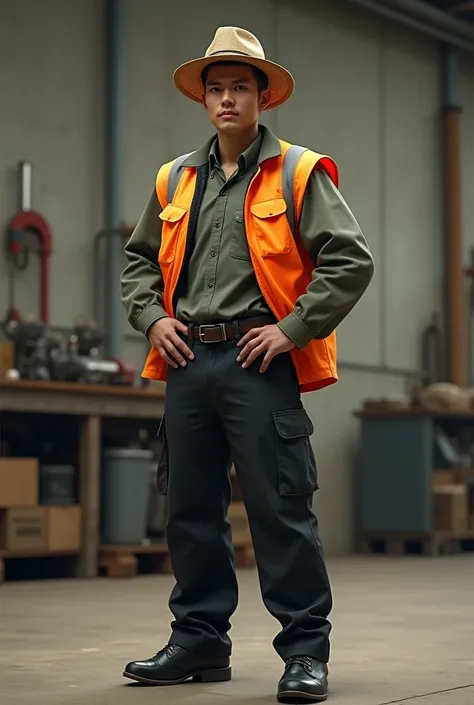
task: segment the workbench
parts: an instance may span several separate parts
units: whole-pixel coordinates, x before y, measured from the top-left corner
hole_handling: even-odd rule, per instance
[[[100,518],[100,475],[102,444],[102,430],[104,421],[113,419],[132,420],[146,420],[157,426],[164,409],[165,388],[134,388],[68,383],[0,379],[0,413],[57,414],[72,415],[79,418],[79,447],[78,460],[79,502],[82,508],[82,543],[77,570],[78,577],[88,578],[97,577],[99,568]]]

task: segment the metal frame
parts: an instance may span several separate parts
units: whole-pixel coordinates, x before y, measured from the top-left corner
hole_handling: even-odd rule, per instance
[[[474,27],[460,18],[451,16],[447,12],[434,7],[420,0],[347,0],[349,1],[400,23],[471,53],[474,53]]]

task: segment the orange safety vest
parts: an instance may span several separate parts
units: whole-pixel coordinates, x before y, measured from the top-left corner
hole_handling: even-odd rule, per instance
[[[252,263],[261,292],[277,320],[281,320],[293,311],[296,300],[304,293],[312,278],[314,262],[298,240],[297,232],[293,233],[287,216],[288,204],[284,197],[283,173],[285,157],[292,145],[281,140],[281,155],[264,160],[259,166],[249,186],[244,207],[245,228]],[[158,259],[164,282],[163,307],[170,317],[174,317],[173,297],[183,263],[191,207],[196,185],[196,167],[185,167],[171,199],[168,203],[168,179],[175,160],[160,167],[156,181],[157,196],[163,209],[159,217],[163,221],[161,244]],[[290,352],[296,371],[301,393],[320,389],[337,382],[336,336],[335,331],[324,339],[313,339],[301,350],[295,347]],[[315,168],[324,168],[337,187],[338,183],[338,167],[330,157],[302,149],[293,172],[294,219],[298,224],[308,179]],[[153,347],[149,352],[142,374],[144,378],[167,381],[167,365]]]

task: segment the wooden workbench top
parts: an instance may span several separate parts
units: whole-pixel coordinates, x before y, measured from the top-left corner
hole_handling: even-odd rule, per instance
[[[164,399],[164,389],[156,387],[142,388],[114,385],[104,385],[50,381],[14,380],[0,378],[0,389],[17,389],[26,390],[34,392],[48,392],[52,391],[68,393],[69,392],[75,393],[79,392],[87,394],[106,394],[112,396],[122,396],[140,398],[154,396],[158,399]]]
[[[161,415],[164,405],[165,387],[154,385],[148,388],[140,388],[121,386],[85,384],[49,381],[11,380],[0,378],[0,411],[6,411],[39,413],[59,413],[139,418],[152,418]]]

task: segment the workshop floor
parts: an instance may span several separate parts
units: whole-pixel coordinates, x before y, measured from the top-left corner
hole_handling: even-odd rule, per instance
[[[128,581],[110,580],[6,583],[1,586],[0,649],[0,700],[11,705],[194,705],[266,705],[276,702],[274,692],[283,665],[270,647],[277,625],[262,606],[255,571],[240,572],[241,600],[232,631],[234,646],[232,683],[205,685],[191,684],[165,688],[148,688],[130,684],[121,676],[125,661],[150,656],[167,641],[169,618],[167,599],[173,580],[168,576],[147,576]],[[471,705],[474,701],[474,555],[435,559],[413,558],[357,557],[328,561],[335,597],[330,700],[335,705],[377,705],[415,700],[416,705]]]

